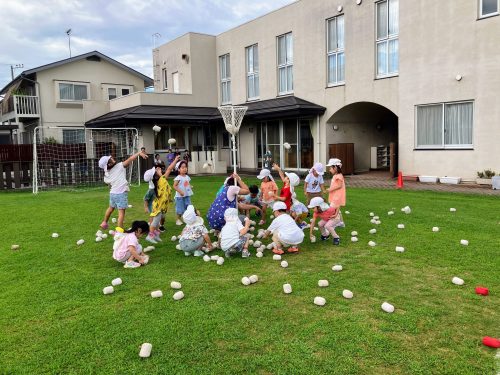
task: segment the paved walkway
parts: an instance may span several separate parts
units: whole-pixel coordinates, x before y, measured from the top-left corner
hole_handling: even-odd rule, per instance
[[[491,186],[472,184],[460,184],[456,185],[436,183],[425,183],[409,181],[404,181],[404,190],[425,190],[447,192],[463,193],[487,195],[496,196],[500,196],[500,190],[493,190]],[[386,174],[374,172],[376,173],[370,173],[355,175],[351,175],[345,176],[346,187],[372,188],[387,189],[396,189],[397,179],[391,178]]]

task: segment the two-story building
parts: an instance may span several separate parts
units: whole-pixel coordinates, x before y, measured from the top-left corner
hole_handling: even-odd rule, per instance
[[[43,128],[62,127],[61,132],[51,132],[59,138],[52,140],[61,143],[78,143],[84,141],[83,128],[85,121],[83,110],[83,100],[105,102],[115,98],[129,95],[153,85],[152,79],[97,51],[87,53],[24,71],[0,91],[4,99],[0,103],[0,131],[11,134],[15,143],[32,143],[33,129],[38,126]],[[75,126],[75,130],[70,129]]]
[[[324,162],[335,155],[343,160],[346,173],[384,168],[395,174],[399,169],[406,175],[456,176],[472,180],[477,171],[489,168],[500,170],[500,148],[496,147],[500,133],[500,63],[500,33],[499,0],[402,1],[398,0],[301,0],[215,36],[189,33],[154,49],[155,93],[139,93],[110,101],[109,110],[90,105],[85,110],[90,127],[136,126],[142,129],[143,143],[160,151],[169,147],[167,140],[175,137],[178,147],[195,151],[218,150],[218,158],[230,163],[229,142],[216,106],[228,104],[249,106],[238,138],[238,161],[241,168],[256,169],[262,167],[262,155],[268,150],[283,168],[306,170],[316,161]],[[162,127],[160,134],[154,134],[150,128],[155,124]]]

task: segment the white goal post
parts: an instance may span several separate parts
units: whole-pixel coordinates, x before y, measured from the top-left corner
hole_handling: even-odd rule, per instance
[[[224,106],[219,106],[218,109],[220,112],[224,122],[226,130],[231,134],[232,144],[233,161],[234,173],[236,173],[236,140],[235,136],[239,131],[243,119],[248,107],[244,106],[237,106],[228,105]],[[235,182],[236,185],[236,179]]]
[[[53,188],[66,189],[82,189],[103,186],[104,171],[98,167],[98,161],[102,155],[111,155],[119,161],[124,160],[138,151],[138,130],[134,128],[97,128],[71,127],[38,127],[34,129],[33,146],[33,193],[37,194],[40,190]],[[130,184],[140,184],[140,163],[135,159],[133,163],[127,170],[127,178]]]

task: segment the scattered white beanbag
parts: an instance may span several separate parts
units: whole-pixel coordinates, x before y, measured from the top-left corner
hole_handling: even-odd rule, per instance
[[[256,275],[251,275],[249,278],[250,282],[253,284],[257,282],[258,280],[258,276]]]
[[[253,244],[255,248],[257,248],[261,246],[262,245],[261,241],[254,241],[254,244]]]
[[[180,244],[177,244],[176,247],[177,250],[181,250],[181,248]]]
[[[211,258],[209,257],[211,256],[205,255],[204,254],[203,259],[205,262],[210,262]]]
[[[163,296],[163,294],[161,290],[159,290],[151,292],[151,297],[154,298],[159,298]]]
[[[405,251],[404,247],[398,246],[396,246],[395,250],[396,252],[400,252],[401,253]]]
[[[373,228],[374,229],[370,229],[369,232],[370,234],[374,234],[378,231],[377,230]]]
[[[184,294],[183,291],[179,291],[175,293],[174,292],[173,299],[176,300],[180,300],[184,298]]]
[[[217,265],[223,265],[225,261],[226,260],[222,257],[219,257],[217,260]]]
[[[342,294],[344,298],[348,299],[352,299],[353,297],[353,293],[349,290],[343,290]]]
[[[460,244],[464,246],[468,246],[469,242],[470,241],[462,239],[460,242]]]
[[[219,255],[214,255],[210,257],[210,260],[214,261],[218,261],[219,257],[220,259]]]
[[[464,285],[464,280],[458,277],[453,277],[452,279],[452,283],[456,285]]]
[[[388,211],[388,213],[387,213],[389,216],[394,215],[394,211]]]
[[[97,242],[101,242],[102,241],[102,237],[96,237],[95,241]]]
[[[256,255],[257,258],[262,258],[264,256],[263,252],[257,252]]]
[[[105,233],[104,233],[101,235],[102,239],[105,239],[109,236]]]
[[[399,229],[404,229],[405,227],[405,225],[403,224],[398,224],[397,227]]]
[[[161,131],[161,127],[157,125],[154,125],[152,128],[152,130],[156,133],[160,132]]]
[[[287,268],[288,266],[288,262],[286,260],[282,260],[284,261],[281,261],[281,267],[283,268]]]
[[[369,246],[374,247],[376,246],[376,243],[373,241],[369,241],[368,244]]]
[[[178,239],[177,238],[175,235],[171,237],[171,241],[175,241],[174,242]]]
[[[382,310],[388,313],[393,313],[395,309],[393,305],[386,302],[384,302],[381,306]]]
[[[52,233],[52,238],[58,238],[59,236],[59,234],[57,233]]]
[[[152,344],[148,343],[143,343],[141,346],[140,352],[139,355],[142,358],[146,358],[150,357],[152,349]]]
[[[315,305],[320,306],[324,306],[326,303],[326,299],[322,297],[318,296],[316,296],[313,301]]]
[[[356,231],[352,231],[351,233],[351,237],[352,236],[354,237],[358,235],[358,232]]]
[[[115,291],[114,290],[113,286],[108,286],[104,288],[103,289],[103,294],[108,295],[106,294],[111,294]]]
[[[120,278],[116,278],[114,279],[113,279],[111,283],[113,287],[114,286],[121,285],[122,283],[122,279]]]
[[[450,208],[450,212],[456,212],[456,208]]]
[[[142,250],[144,251],[142,252],[149,252],[155,250],[155,247],[153,246],[148,246]]]
[[[278,260],[276,261],[281,260],[281,255],[277,254],[274,254],[273,256],[273,260]]]
[[[170,285],[171,288],[174,289],[181,289],[181,287],[182,287],[180,282],[174,281],[172,281]]]
[[[369,216],[372,217],[374,217],[376,215],[372,212],[370,212]]]
[[[354,242],[358,242],[358,238],[356,237],[351,237],[351,241]]]
[[[350,213],[350,211],[345,211],[345,214],[349,215]]]
[[[292,293],[292,289],[291,284],[289,284],[287,283],[283,285],[283,290],[285,294],[288,294]]]
[[[82,239],[78,240],[76,244],[79,245],[85,244],[83,243],[86,242]]]
[[[248,278],[250,277],[245,277],[247,276],[243,277],[241,280],[241,283],[246,286],[250,285],[251,283],[250,279]]]
[[[319,280],[318,282],[318,286],[321,287],[328,287],[329,285],[329,281],[327,280]]]
[[[439,227],[433,227],[432,230],[434,232],[439,232],[440,228],[439,230]]]
[[[334,265],[332,268],[333,271],[338,272],[342,271],[343,268],[342,265]]]
[[[117,219],[115,218],[113,218],[111,219],[112,223],[116,223],[117,221]]]

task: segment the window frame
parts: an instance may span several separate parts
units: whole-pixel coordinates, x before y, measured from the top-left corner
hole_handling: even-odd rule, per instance
[[[90,83],[88,82],[74,81],[64,81],[56,80],[56,86],[55,88],[56,92],[56,96],[58,100],[58,103],[82,103],[83,100],[90,100]],[[60,86],[61,84],[72,85],[73,87],[73,99],[62,99],[60,93],[61,95],[61,90]],[[74,88],[75,84],[77,86],[85,86],[86,90],[86,98],[82,99],[74,99]]]
[[[497,4],[497,8],[496,12],[489,13],[485,14],[482,14],[483,6],[483,1],[485,0],[479,0],[478,3],[478,19],[482,19],[491,17],[496,16],[500,14],[500,0],[496,0]]]
[[[107,90],[107,94],[108,100],[116,99],[118,96],[118,92],[116,87],[108,87]],[[114,90],[115,92],[114,97],[112,99],[111,96],[114,96],[112,95],[110,94],[110,90]]]
[[[260,94],[259,69],[259,65],[258,42],[245,48],[245,54],[246,76],[246,91],[247,101],[259,100]],[[254,90],[255,96],[250,96],[250,78],[254,79],[253,80]],[[250,55],[250,50],[252,50],[252,67],[250,67],[249,57]],[[257,64],[256,62],[255,56],[257,56]]]
[[[220,96],[221,104],[224,105],[231,104],[231,80],[230,57],[230,52],[219,56],[219,65],[220,87]],[[227,98],[224,95],[224,87],[226,88]],[[223,71],[223,64],[225,69]],[[225,72],[227,74],[222,74]]]
[[[293,94],[294,90],[293,79],[293,54],[294,56],[293,47],[293,34],[290,30],[290,32],[280,35],[276,37],[276,45],[277,67],[277,86],[278,96],[288,95]],[[284,63],[280,63],[280,51],[279,44],[280,38],[284,38],[285,42],[285,54]],[[280,91],[280,71],[284,69],[285,73],[286,81],[286,91]],[[288,49],[287,36],[290,36],[291,40],[291,49],[290,54],[291,56],[289,60],[289,53]],[[289,84],[288,79],[288,69],[292,70],[291,71],[291,85]]]
[[[176,94],[180,93],[180,76],[179,71],[176,71],[171,74],[172,76],[172,91],[175,95]]]
[[[472,100],[467,100],[448,102],[429,103],[427,104],[415,105],[414,114],[414,150],[469,150],[474,149],[474,140],[475,106],[475,101],[471,99]],[[471,104],[472,106],[471,144],[446,144],[445,141],[445,111],[446,105],[453,105],[456,104]],[[442,145],[418,145],[418,117],[417,115],[419,107],[425,107],[441,105],[441,131]]]
[[[166,68],[162,68],[162,89],[163,91],[167,91],[168,89],[168,72]]]
[[[376,79],[380,79],[394,77],[399,76],[399,0],[376,0],[375,3],[375,67],[375,75]],[[382,3],[386,3],[387,9],[386,36],[381,38],[378,37],[378,18],[378,5]],[[389,15],[390,11],[389,8],[391,1],[398,1],[398,32],[394,34],[390,34],[389,29],[390,18]],[[398,48],[398,67],[397,71],[389,72],[389,42],[397,40]],[[386,53],[387,59],[385,68],[387,73],[379,74],[379,67],[378,46],[385,43]]]
[[[326,19],[326,75],[327,87],[332,87],[345,85],[345,18],[344,14],[339,14],[339,15]],[[335,26],[336,48],[332,50],[329,50],[330,40],[330,29],[329,25],[331,21],[335,21]],[[341,48],[338,47],[338,18],[342,17],[344,22],[343,41],[343,47]],[[335,66],[335,81],[330,81],[329,70],[329,63],[330,57],[333,57],[334,55],[336,63]],[[339,62],[338,55],[342,54],[344,59],[343,69],[343,80],[339,81],[338,78],[339,69],[338,60]]]

